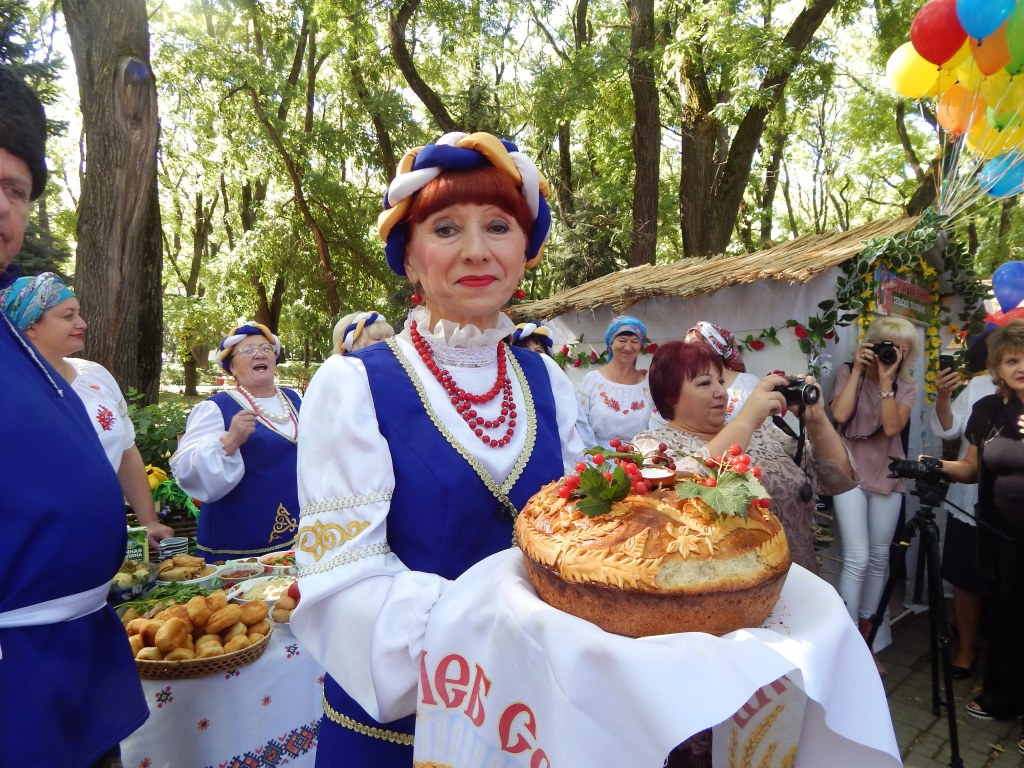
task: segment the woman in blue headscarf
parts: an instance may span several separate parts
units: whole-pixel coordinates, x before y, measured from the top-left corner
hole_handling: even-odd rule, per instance
[[[87,324],[80,312],[79,303],[74,293],[57,274],[46,272],[35,276],[18,278],[0,296],[5,311],[51,365],[72,387],[84,405],[108,459],[118,475],[122,489],[140,524],[146,527],[150,544],[156,547],[160,541],[174,535],[173,529],[160,523],[157,519],[143,459],[135,443],[134,427],[128,415],[127,404],[114,378],[102,365],[85,359],[68,357],[83,350]]]
[[[298,526],[296,462],[300,397],[295,391],[276,386],[276,363],[281,350],[280,341],[264,324],[246,321],[223,340],[216,356],[222,368],[236,379],[235,388],[219,392],[192,409],[178,449],[170,461],[174,477],[183,490],[204,503],[197,528],[197,553],[209,562],[260,555],[292,548]]]
[[[631,316],[620,316],[613,319],[605,332],[605,342],[608,349],[608,362],[602,367],[587,374],[578,387],[579,413],[577,427],[580,437],[587,446],[609,446],[613,438],[627,443],[637,434],[647,429],[654,406],[647,378],[647,369],[637,369],[637,360],[646,342],[646,329],[641,321]]]

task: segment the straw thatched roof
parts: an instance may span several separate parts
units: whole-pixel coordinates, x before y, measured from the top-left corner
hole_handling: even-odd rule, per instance
[[[912,228],[919,217],[902,217],[870,223],[848,231],[819,235],[806,235],[760,252],[708,259],[685,259],[669,264],[638,266],[601,277],[543,300],[511,306],[506,310],[516,323],[539,318],[550,319],[570,311],[581,312],[608,304],[619,314],[643,299],[661,296],[691,297],[716,291],[726,287],[767,280],[805,283],[821,273],[848,260],[862,250],[864,241],[903,233]]]

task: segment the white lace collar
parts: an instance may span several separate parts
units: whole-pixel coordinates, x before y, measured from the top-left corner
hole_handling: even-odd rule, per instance
[[[411,343],[409,329],[412,322],[416,322],[418,332],[430,345],[438,362],[447,366],[453,365],[471,367],[485,366],[493,363],[496,358],[496,348],[498,343],[509,336],[515,329],[515,324],[503,313],[499,313],[495,328],[483,330],[474,325],[462,327],[452,321],[440,320],[432,326],[429,311],[424,307],[415,307],[406,319],[404,328],[400,336]]]

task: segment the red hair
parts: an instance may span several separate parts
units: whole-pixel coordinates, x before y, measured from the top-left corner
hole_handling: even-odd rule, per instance
[[[410,226],[421,223],[438,211],[449,206],[464,203],[497,206],[517,221],[525,236],[529,238],[533,225],[533,218],[526,200],[508,175],[491,165],[486,165],[466,171],[445,171],[428,183],[413,197],[406,220]]]
[[[669,421],[673,419],[683,384],[709,371],[723,372],[723,363],[717,352],[704,342],[671,341],[658,348],[651,361],[648,379],[653,401],[661,416]]]

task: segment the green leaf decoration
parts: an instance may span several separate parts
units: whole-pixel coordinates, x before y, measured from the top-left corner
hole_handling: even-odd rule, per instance
[[[611,508],[613,503],[626,497],[632,488],[632,484],[622,467],[615,464],[610,482],[603,473],[610,470],[590,466],[580,474],[580,486],[573,495],[576,500],[576,509],[587,516],[592,517],[607,513]],[[601,465],[605,467],[612,465]]]
[[[680,499],[699,498],[721,515],[737,515],[746,519],[748,506],[752,500],[771,496],[766,488],[749,472],[741,473],[730,471],[721,474],[718,478],[716,487],[708,487],[700,483],[689,480],[676,485],[677,494]]]

